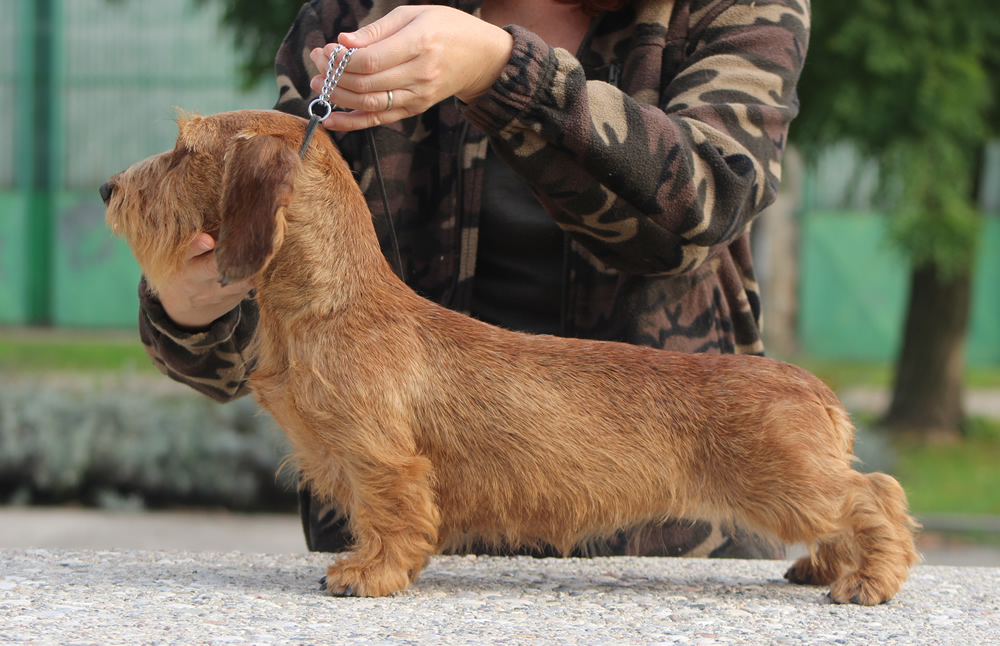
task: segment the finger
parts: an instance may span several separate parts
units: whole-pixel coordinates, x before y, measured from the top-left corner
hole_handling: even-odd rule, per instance
[[[367,128],[394,123],[410,115],[408,110],[401,108],[395,107],[390,111],[379,111],[373,112],[357,110],[349,112],[335,112],[322,123],[325,128],[336,131],[346,131],[361,130]]]
[[[354,32],[342,33],[338,35],[338,43],[346,47],[363,48],[368,47],[389,37],[398,32],[408,24],[420,13],[421,9],[417,7],[408,7],[404,6],[395,9],[382,18],[371,23]]]
[[[202,255],[207,252],[215,248],[215,240],[208,234],[203,232],[196,235],[188,246],[186,260],[190,260]]]
[[[214,250],[211,250],[199,255],[191,260],[191,279],[198,282],[210,282],[217,281],[219,277],[217,262]]]
[[[254,288],[255,284],[252,278],[235,283],[231,283],[227,285],[221,285],[221,283],[217,283],[219,286],[219,294],[223,297],[239,297],[241,300],[249,291]]]
[[[326,98],[333,105],[349,110],[356,110],[372,112],[385,110],[389,107],[388,90],[392,91],[394,95],[393,105],[399,105],[400,90],[409,88],[413,81],[415,66],[404,60],[403,64],[393,65],[384,71],[370,74],[345,72],[333,90]],[[310,81],[310,86],[314,94],[321,95],[326,83],[325,74],[314,76]]]
[[[340,84],[353,77],[355,83],[361,78],[377,75],[381,73],[394,72],[397,79],[402,73],[397,69],[420,55],[419,40],[420,34],[411,29],[395,35],[391,38],[354,52],[345,67]],[[314,48],[309,55],[316,68],[317,73],[312,80],[313,89],[317,91],[321,88],[329,67],[330,57],[336,55],[338,64],[346,53],[336,49],[339,45],[329,44],[322,48]]]
[[[318,70],[325,72],[327,70],[329,63],[331,57],[335,57],[338,64],[346,54],[346,49],[335,43],[330,43],[321,48],[317,47],[310,51],[309,57]]]
[[[403,88],[411,88],[414,84],[414,75],[416,66],[408,63],[404,63],[379,72],[370,74],[352,73],[344,73],[335,89],[342,89],[357,94],[384,92],[390,89],[394,91]],[[324,82],[324,77],[316,76],[311,79],[311,87],[315,93],[321,92]],[[353,109],[359,107],[342,103]]]
[[[389,88],[362,92],[358,92],[339,86],[330,94],[329,99],[331,103],[347,110],[370,112],[384,112],[391,108],[395,110],[405,105],[411,108],[418,106],[421,102],[414,93],[404,88],[397,86],[392,90],[392,100],[390,106]]]
[[[243,296],[256,285],[252,277],[247,279],[225,285],[221,284],[215,253],[214,250],[192,260],[195,265],[192,280],[202,283],[212,292],[218,295],[212,298],[232,296]]]

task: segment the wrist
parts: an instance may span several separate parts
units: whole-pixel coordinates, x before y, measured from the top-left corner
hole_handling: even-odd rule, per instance
[[[203,319],[190,319],[182,317],[178,317],[171,315],[166,309],[164,310],[171,322],[178,330],[193,334],[201,333],[207,331],[218,318],[217,317],[207,321]]]
[[[167,306],[163,306],[164,312],[168,318],[179,330],[190,333],[200,333],[209,330],[218,321],[232,312],[240,306],[238,302],[234,307],[225,306],[213,308],[202,308],[195,310],[189,310],[171,311]]]
[[[513,36],[507,31],[498,27],[490,26],[489,32],[492,36],[485,40],[483,47],[485,60],[480,72],[469,86],[461,92],[456,93],[456,97],[467,104],[472,102],[488,92],[500,77],[510,60],[514,45]]]

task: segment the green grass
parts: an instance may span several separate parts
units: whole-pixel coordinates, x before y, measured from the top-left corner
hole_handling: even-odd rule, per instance
[[[990,433],[974,434],[963,441],[951,443],[933,443],[908,440],[897,443],[898,459],[894,474],[906,490],[913,512],[919,515],[923,513],[976,514],[1000,515],[1000,451],[1000,423],[994,421],[986,422],[979,420],[976,425],[990,427]]]
[[[68,337],[31,334],[6,334],[0,337],[0,371],[32,373],[51,371],[109,372],[122,371],[156,372],[146,354],[136,332],[133,339],[96,336]]]
[[[820,378],[835,391],[841,390],[846,388],[863,386],[868,387],[887,388],[891,387],[893,378],[893,369],[888,363],[825,360],[802,357],[796,357],[786,360],[811,372]]]
[[[965,438],[955,442],[933,442],[902,438],[892,443],[897,455],[893,474],[906,489],[914,514],[1000,514],[1000,420],[969,418]],[[885,363],[820,360],[800,357],[789,360],[816,374],[835,390],[860,387],[891,388],[893,381],[893,365]],[[1000,389],[1000,366],[973,366],[966,369],[964,386],[968,389]],[[856,421],[870,427],[877,425],[877,416],[858,415]]]
[[[892,388],[894,373],[894,365],[887,362],[870,362],[817,359],[805,357],[781,358],[815,374],[836,391],[853,387]],[[965,368],[965,387],[972,389],[1000,389],[1000,366],[977,365]]]

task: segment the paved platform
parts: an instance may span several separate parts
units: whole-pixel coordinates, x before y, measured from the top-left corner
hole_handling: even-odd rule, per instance
[[[320,592],[317,583],[331,557],[320,555],[279,555],[169,551],[0,549],[0,644],[512,644],[697,644],[1000,644],[1000,569],[918,565],[902,591],[889,604],[873,607],[830,604],[823,588],[790,585],[781,578],[786,562],[651,558],[553,559],[466,557],[435,557],[414,587],[388,599],[331,598]]]

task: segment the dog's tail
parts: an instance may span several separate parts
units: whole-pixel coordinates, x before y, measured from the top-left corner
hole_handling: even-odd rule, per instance
[[[849,414],[843,406],[837,399],[833,401],[824,403],[825,410],[830,418],[835,434],[838,440],[838,445],[843,454],[852,456],[852,461],[859,462],[859,460],[854,454],[856,428],[851,419]]]

